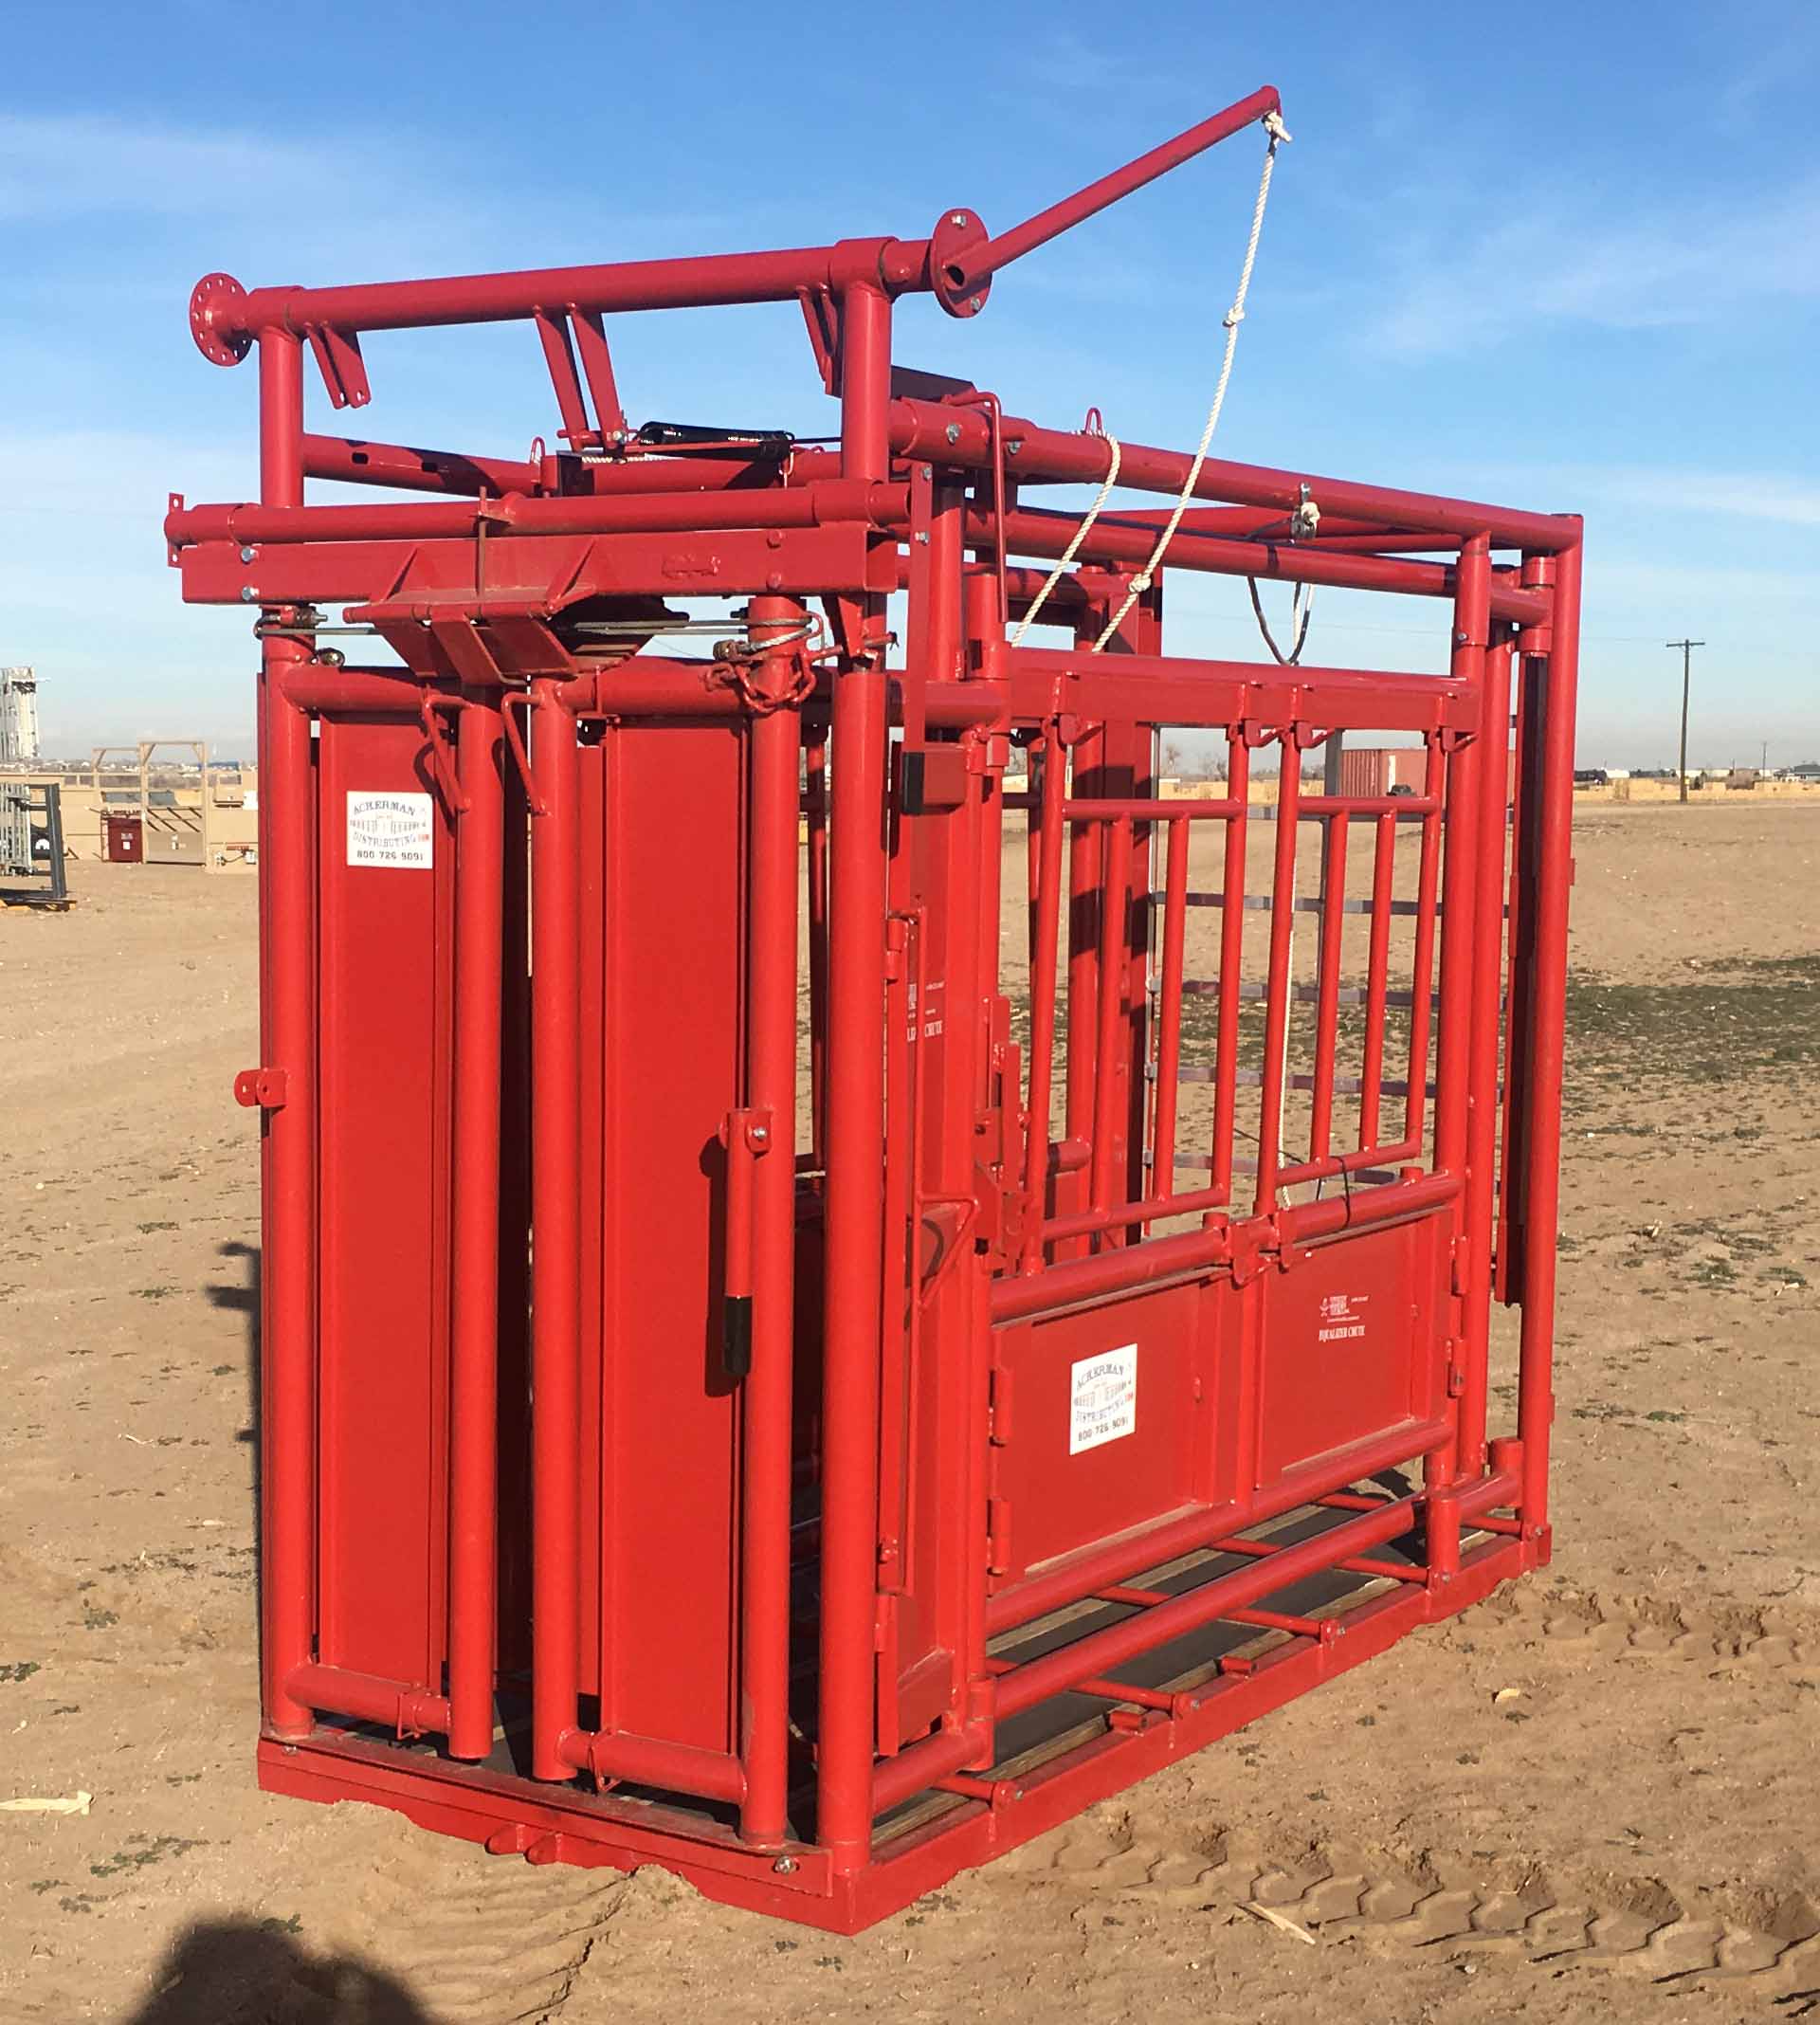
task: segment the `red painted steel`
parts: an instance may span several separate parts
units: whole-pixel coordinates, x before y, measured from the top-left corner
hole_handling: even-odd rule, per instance
[[[1009,640],[1080,523],[1029,496],[1103,474],[1104,440],[1006,415],[995,396],[893,368],[894,301],[923,294],[970,318],[1007,265],[1278,106],[1266,88],[1004,234],[956,210],[926,238],[330,289],[197,285],[191,331],[218,364],[260,350],[261,499],[170,509],[163,530],[187,599],[255,607],[260,636],[262,1062],[241,1084],[264,1129],[264,1783],[317,1798],[362,1797],[535,1862],[664,1863],[718,1897],[848,1931],[1544,1561],[1580,522],[1210,459],[1159,568],[1101,653],[1167,506],[1108,510],[1046,597],[1046,647]],[[628,423],[605,312],[795,301],[841,416],[838,449],[765,434]],[[498,320],[533,326],[564,447],[504,459],[304,432],[305,342],[337,407],[369,400],[359,332]],[[1439,598],[1439,674],[1213,660],[1170,652],[1165,580],[1183,569]],[[1492,1293],[1523,1308],[1516,1430],[1487,1428]],[[1418,794],[1345,764],[1334,794],[1303,777],[1338,737],[1410,744]],[[1159,745],[1186,736],[1225,756],[1226,787],[1201,799],[1158,800]],[[1120,484],[1168,501],[1191,477],[1186,452],[1124,445]],[[1028,982],[1003,963],[1000,869],[1016,846]],[[311,502],[316,479],[424,495],[375,505]],[[382,657],[345,664],[324,604]]]

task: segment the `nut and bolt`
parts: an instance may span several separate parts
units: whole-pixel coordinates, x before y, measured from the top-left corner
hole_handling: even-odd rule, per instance
[[[256,557],[257,550],[249,545],[241,547],[239,554],[239,559],[245,564],[251,563]]]
[[[793,1873],[797,1867],[795,1860],[789,1856],[783,1856],[776,1859],[772,1867],[774,1873],[781,1875],[788,1875]]]
[[[259,593],[256,588],[250,585],[242,586],[240,596],[243,603],[250,604],[258,601]]]
[[[960,428],[958,423],[952,422],[947,425],[944,434],[946,441],[951,445],[956,444],[960,436]]]
[[[949,221],[952,226],[958,228],[963,227],[966,222],[966,214],[961,211],[951,212]]]
[[[979,312],[983,306],[983,296],[975,295],[970,299],[969,305],[971,310],[975,313]]]
[[[917,530],[914,536],[914,539],[917,544],[925,545],[929,544],[930,537],[927,530]]]

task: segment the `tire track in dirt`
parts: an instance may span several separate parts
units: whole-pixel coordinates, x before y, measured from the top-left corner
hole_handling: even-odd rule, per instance
[[[986,1871],[986,1877],[1020,1890],[1034,1881],[1138,1911],[1196,1911],[1237,1923],[1265,1906],[1322,1942],[1441,1950],[1448,1959],[1495,1952],[1551,1968],[1604,1969],[1670,1987],[1723,1986],[1778,2005],[1784,2016],[1820,2016],[1820,1906],[1803,1890],[1755,1891],[1514,1854],[1487,1868],[1452,1852],[1346,1849],[1320,1836],[1217,1830],[1184,1837],[1178,1814],[1139,1804],[1122,1809],[1110,1802]],[[1521,1585],[1500,1592],[1453,1621],[1448,1632],[1483,1639],[1516,1636],[1598,1655],[1742,1667],[1778,1680],[1820,1665],[1820,1615],[1797,1609],[1595,1595]]]
[[[604,1938],[628,1890],[628,1880],[615,1871],[489,1858],[402,1821],[391,1830],[367,1877],[357,1911],[337,1924],[337,1943],[354,1947],[405,1984],[436,2025],[553,2025],[560,2016],[590,1958]]]
[[[1820,2009],[1820,1909],[1799,1892],[1753,1909],[1753,1919],[1690,1909],[1659,1877],[1604,1874],[1556,1886],[1537,1866],[1509,1885],[1431,1853],[1406,1868],[1382,1856],[1311,1846],[1295,1858],[1219,1838],[1197,1849],[1136,1809],[1102,1822],[1086,1816],[1063,1832],[1045,1857],[1006,1867],[1001,1882],[1021,1892],[1034,1881],[1137,1911],[1204,1912],[1230,1925],[1262,1906],[1296,1924],[1320,1943],[1357,1940],[1375,1945],[1442,1951],[1449,1961],[1479,1953],[1501,1953],[1554,1969],[1600,1967],[1666,1986],[1727,1985],[1785,2006],[1789,2016]]]
[[[1524,1631],[1552,1644],[1579,1643],[1605,1656],[1630,1653],[1705,1662],[1741,1660],[1764,1669],[1820,1668],[1820,1615],[1798,1607],[1774,1604],[1761,1608],[1684,1598],[1612,1596],[1564,1590],[1541,1591],[1521,1583],[1509,1585],[1451,1621],[1446,1633]]]

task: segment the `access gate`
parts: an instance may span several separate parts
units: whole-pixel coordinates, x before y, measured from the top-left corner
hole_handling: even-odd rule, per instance
[[[533,1861],[669,1865],[719,1897],[849,1931],[1543,1561],[1580,523],[1042,429],[969,385],[893,364],[893,301],[922,290],[966,319],[1008,262],[1228,135],[1277,115],[1265,90],[1008,235],[950,211],[925,240],[322,290],[198,284],[191,327],[217,364],[260,355],[262,502],[171,509],[165,531],[189,600],[255,606],[261,641],[262,1061],[237,1085],[264,1121],[264,1783],[305,1797],[362,1797]],[[302,425],[306,344],[336,408],[367,402],[361,332],[510,319],[536,327],[565,445],[517,462],[322,436]],[[797,303],[841,425],[837,447],[782,433],[627,422],[606,320],[617,312],[751,302]],[[1430,598],[1444,674],[1213,660],[1165,648],[1164,576],[1182,570]],[[1419,793],[1344,794],[1330,756],[1358,734],[1421,754]],[[1488,1434],[1493,1299],[1521,1309],[1514,1424]],[[1175,506],[1062,511],[1030,496],[1111,477]],[[1222,765],[1205,795],[1163,794],[1157,755],[1187,740]],[[304,503],[316,478],[415,493],[396,503]]]

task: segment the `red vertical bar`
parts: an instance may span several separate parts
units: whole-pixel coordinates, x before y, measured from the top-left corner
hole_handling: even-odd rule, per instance
[[[1380,1118],[1390,933],[1393,894],[1397,816],[1392,814],[1378,817],[1375,826],[1368,956],[1358,1147],[1362,1151],[1377,1144]]]
[[[1424,817],[1419,849],[1415,924],[1411,967],[1411,1007],[1404,1140],[1418,1142],[1425,1134],[1429,1055],[1429,1034],[1433,1007],[1433,954],[1441,827],[1439,808],[1446,773],[1439,735],[1430,734],[1428,742],[1423,795],[1432,808]]]
[[[1538,823],[1535,930],[1531,981],[1533,1054],[1529,1087],[1524,1251],[1519,1420],[1523,1448],[1521,1514],[1525,1533],[1547,1558],[1547,1473],[1553,1413],[1552,1365],[1559,1195],[1559,1155],[1569,900],[1572,878],[1573,778],[1582,550],[1576,544],[1556,558],[1555,610],[1543,696],[1540,747],[1542,776],[1535,804]]]
[[[1438,995],[1434,1166],[1436,1171],[1463,1177],[1466,1159],[1466,1131],[1474,953],[1473,933],[1481,840],[1479,807],[1481,739],[1471,736],[1455,744],[1447,758],[1442,880],[1443,928]],[[1489,624],[1489,543],[1483,535],[1464,542],[1456,575],[1450,673],[1474,686],[1483,730],[1483,660]],[[1447,1580],[1458,1568],[1461,1521],[1457,1505],[1447,1492],[1459,1470],[1461,1403],[1454,1406],[1456,1432],[1446,1446],[1425,1458],[1425,1480],[1430,1494],[1426,1520],[1426,1550],[1431,1579]],[[1463,1402],[1466,1349],[1464,1303],[1447,1294],[1449,1393]],[[1456,1250],[1465,1231],[1458,1208],[1450,1223]]]
[[[282,676],[310,654],[302,641],[267,636],[262,654],[260,863],[264,994],[262,1005],[262,1062],[285,1075],[285,1102],[264,1115],[266,1206],[261,1368],[264,1523],[262,1607],[266,1721],[281,1737],[307,1735],[312,1715],[283,1688],[290,1671],[312,1657],[315,1452],[315,1134],[313,800],[312,742],[307,716],[282,698]],[[269,329],[260,338],[261,498],[268,505],[296,506],[303,502],[301,356],[299,338]]]
[[[530,1065],[528,793],[517,763],[508,765],[503,794],[500,1194],[499,1308],[500,1320],[497,1511],[508,1516],[499,1534],[498,1669],[528,1674],[531,1607],[528,1524],[531,1496],[529,1336]]]
[[[1230,1202],[1234,1156],[1241,973],[1244,940],[1249,778],[1249,751],[1241,729],[1235,729],[1228,741],[1228,793],[1237,811],[1225,822],[1214,1118],[1211,1153],[1212,1185]]]
[[[533,951],[533,1666],[532,1771],[535,1778],[566,1781],[573,1773],[560,1747],[564,1734],[575,1726],[578,1658],[579,1367],[579,902],[578,849],[579,770],[575,724],[554,681],[533,684],[537,721],[532,761],[546,806],[533,823],[532,913]]]
[[[1478,1475],[1485,1465],[1491,1264],[1494,1234],[1502,958],[1502,935],[1512,648],[1506,629],[1504,637],[1489,646],[1483,657],[1483,703],[1479,739],[1481,820],[1477,860],[1466,1134],[1467,1186],[1462,1211],[1465,1245],[1465,1365],[1459,1465],[1462,1475]]]
[[[1341,812],[1327,816],[1321,884],[1322,904],[1320,929],[1315,1067],[1311,1108],[1310,1158],[1322,1159],[1331,1152],[1333,1093],[1344,913],[1348,818]]]
[[[797,822],[800,719],[794,710],[781,708],[753,720],[750,732],[748,1104],[762,1120],[767,1141],[754,1174],[751,1366],[742,1392],[741,1729],[746,1788],[740,1832],[748,1841],[768,1845],[785,1837],[787,1792],[794,1257],[795,1058],[798,954]],[[766,626],[800,627],[803,608],[787,599],[759,597],[751,604],[754,644],[763,645]]]
[[[828,729],[823,723],[806,732],[805,771],[807,830],[807,903],[810,1015],[810,1044],[812,1162],[818,1170],[826,1166],[828,849]]]
[[[1286,1047],[1291,988],[1290,953],[1294,913],[1301,781],[1301,750],[1293,725],[1282,734],[1272,886],[1265,1031],[1254,1214],[1270,1215],[1276,1208],[1276,1177],[1281,1162],[1280,1128],[1286,1080]]]
[[[1533,1049],[1530,1034],[1535,835],[1538,826],[1530,807],[1542,772],[1536,747],[1542,716],[1538,702],[1546,677],[1546,660],[1528,650],[1520,656],[1518,670],[1511,794],[1512,810],[1506,939],[1508,971],[1503,1121],[1496,1263],[1499,1299],[1507,1305],[1520,1302],[1529,1064]],[[1524,585],[1543,588],[1553,583],[1553,556],[1525,556]]]
[[[1118,1070],[1124,1041],[1124,996],[1127,984],[1126,941],[1130,919],[1133,824],[1121,816],[1110,824],[1100,920],[1099,999],[1095,1038],[1095,1119],[1093,1131],[1091,1206],[1098,1211],[1109,1210],[1120,1198],[1124,1183],[1119,1158],[1120,1112],[1123,1085]],[[1104,1242],[1117,1242],[1117,1233],[1107,1232]]]
[[[1093,1138],[1096,1108],[1094,1033],[1100,993],[1099,924],[1105,836],[1101,825],[1077,822],[1071,826],[1068,842],[1067,986],[1065,1137],[1085,1145]],[[1072,747],[1072,785],[1075,797],[1093,797],[1105,792],[1106,741],[1103,727],[1084,731]],[[1055,1177],[1055,1210],[1059,1215],[1086,1207],[1091,1177],[1085,1169]],[[1089,1249],[1085,1238],[1059,1242],[1052,1254],[1057,1259],[1084,1255]]]
[[[866,1862],[871,1833],[881,1306],[883,1084],[882,1036],[884,977],[886,684],[875,652],[868,651],[834,677],[833,725],[832,890],[830,894],[821,1558],[821,1632],[817,1724],[818,1835],[839,1870],[851,1870]],[[855,283],[844,292],[842,462],[846,478],[883,479],[888,467],[886,420],[891,324],[888,300],[876,288]]]
[[[1064,838],[1067,753],[1060,739],[1059,721],[1050,719],[1041,744],[1042,778],[1040,813],[1030,978],[1030,1051],[1024,1186],[1025,1222],[1020,1271],[1030,1274],[1042,1265],[1041,1228],[1047,1197],[1058,976],[1062,851]]]
[[[1442,884],[1443,926],[1439,981],[1434,1163],[1437,1170],[1459,1176],[1465,1171],[1469,1032],[1474,958],[1473,922],[1478,883],[1481,738],[1472,737],[1456,743],[1447,762]],[[1484,537],[1474,537],[1463,545],[1457,575],[1451,672],[1482,693],[1484,643],[1488,627],[1489,551]]]
[[[1187,882],[1191,825],[1179,816],[1168,824],[1157,1022],[1156,1106],[1149,1195],[1153,1198],[1174,1195],[1176,1126],[1178,1107]]]
[[[460,780],[464,803],[456,824],[452,1275],[449,1467],[448,1644],[449,1751],[458,1759],[483,1760],[492,1750],[497,1547],[497,1451],[502,879],[503,875],[502,730],[498,699],[470,690],[458,725]]]

